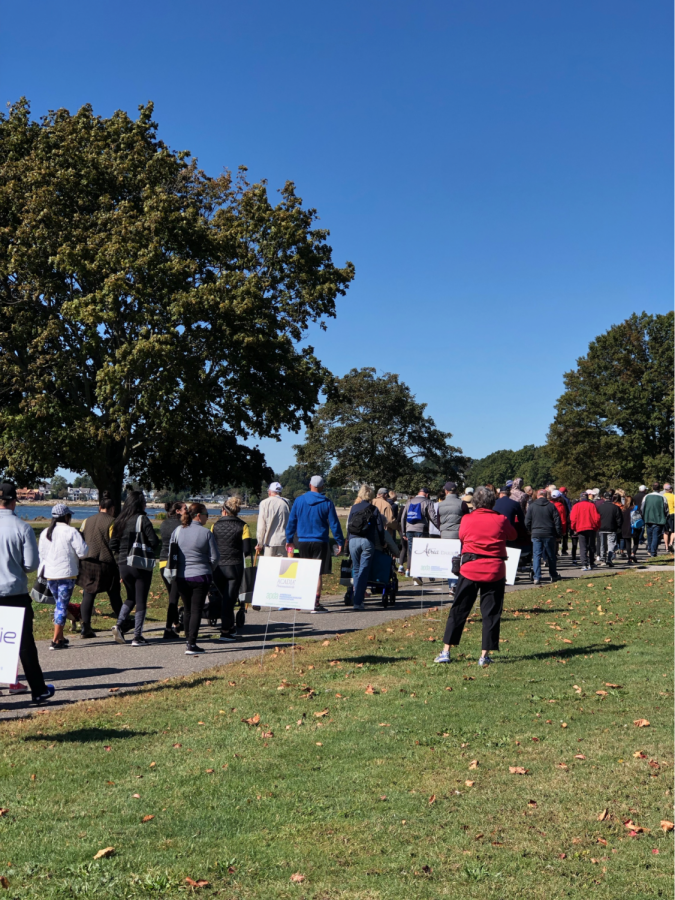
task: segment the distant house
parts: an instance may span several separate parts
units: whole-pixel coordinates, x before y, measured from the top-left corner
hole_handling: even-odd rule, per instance
[[[40,501],[45,499],[45,492],[41,489],[17,488],[17,499],[21,502],[31,502]]]
[[[81,487],[77,488],[71,486],[68,489],[68,501],[79,502],[98,501],[98,490],[95,488],[85,488]]]

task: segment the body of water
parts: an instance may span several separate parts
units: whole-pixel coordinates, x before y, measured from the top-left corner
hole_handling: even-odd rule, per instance
[[[51,519],[51,505],[44,506],[25,504],[17,504],[16,511],[17,516],[28,521],[34,520],[40,517],[47,519]],[[81,521],[98,513],[99,510],[97,506],[72,506],[73,520]],[[163,509],[149,508],[145,511],[149,518],[153,518],[158,514],[163,512]],[[240,514],[243,516],[256,516],[259,511],[250,509],[243,509]],[[219,509],[210,509],[208,513],[212,516],[219,515]]]

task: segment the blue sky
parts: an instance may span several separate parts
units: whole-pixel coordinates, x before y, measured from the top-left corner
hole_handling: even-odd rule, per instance
[[[365,365],[399,373],[437,422],[471,457],[544,440],[564,375],[596,335],[635,311],[666,312],[672,304],[672,5],[662,0],[639,2],[458,0],[318,3],[251,0],[245,3],[165,0],[12,4],[0,2],[2,101],[28,96],[36,116],[58,106],[74,110],[88,101],[103,116],[153,99],[162,137],[175,149],[190,149],[210,174],[245,163],[253,180],[267,177],[272,193],[288,178],[330,231],[335,262],[354,261],[357,277],[327,331],[310,336],[320,358],[336,375]],[[293,461],[292,437],[260,443],[277,472]]]

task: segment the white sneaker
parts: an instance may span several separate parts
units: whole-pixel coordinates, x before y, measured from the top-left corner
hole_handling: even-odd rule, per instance
[[[126,640],[123,633],[118,625],[114,625],[111,630],[115,641],[119,644],[126,644]]]
[[[416,578],[413,578],[413,584],[416,586],[422,586],[422,582]]]

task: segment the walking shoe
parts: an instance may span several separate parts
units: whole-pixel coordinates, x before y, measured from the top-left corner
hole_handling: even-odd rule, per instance
[[[80,635],[81,639],[85,639],[96,638],[97,634],[90,626],[86,628],[83,624],[82,630]]]
[[[322,605],[319,602],[318,605],[317,603],[312,611],[311,609],[311,613],[324,613],[328,612],[327,608]]]
[[[114,625],[111,630],[113,636],[116,643],[121,644],[126,644],[126,640],[122,629],[119,625]]]
[[[606,566],[609,567],[613,567],[614,564],[613,561],[608,559],[606,563]]]
[[[404,574],[404,567],[401,565],[399,565],[397,570],[398,574]]]
[[[437,656],[434,660],[434,663],[448,663],[451,661],[450,654],[448,650],[442,650]]]
[[[556,576],[551,576],[551,583],[563,580],[562,576],[559,574],[554,575]]]
[[[131,643],[131,647],[136,647],[149,645],[149,641],[141,635],[136,637],[134,637]]]
[[[221,642],[233,642],[237,640],[237,632],[236,628],[228,632],[221,633],[217,640]]]
[[[536,580],[536,578],[533,582],[533,585],[536,586],[540,586],[541,583],[540,580]]]
[[[581,570],[582,572],[591,571],[591,567],[589,566],[583,566]]]
[[[58,641],[51,640],[49,650],[60,650],[68,648],[68,644],[66,640],[63,639]]]
[[[409,569],[406,569],[405,572],[405,576],[408,577],[410,576],[410,572]]]
[[[365,605],[361,604],[362,605],[354,605],[353,608],[354,611],[365,611]]]
[[[168,641],[180,641],[182,640],[176,632],[172,629],[165,629],[163,633],[162,639]]]
[[[413,578],[413,584],[416,586],[422,586],[422,582],[418,579],[417,578]]]
[[[202,648],[195,644],[188,644],[185,651],[185,655],[197,655],[201,654],[205,652],[204,648]]]
[[[489,655],[487,656],[481,656],[478,661],[479,667],[485,667],[491,665],[493,661]]]
[[[578,566],[579,564],[580,563],[576,560],[574,558],[571,562],[572,565]]]
[[[10,695],[20,694],[28,692],[28,687],[24,684],[20,682],[8,685],[8,691]]]
[[[42,694],[38,696],[33,696],[33,702],[39,705],[50,700],[54,697],[55,693],[55,687],[51,684],[46,684],[46,691]]]

